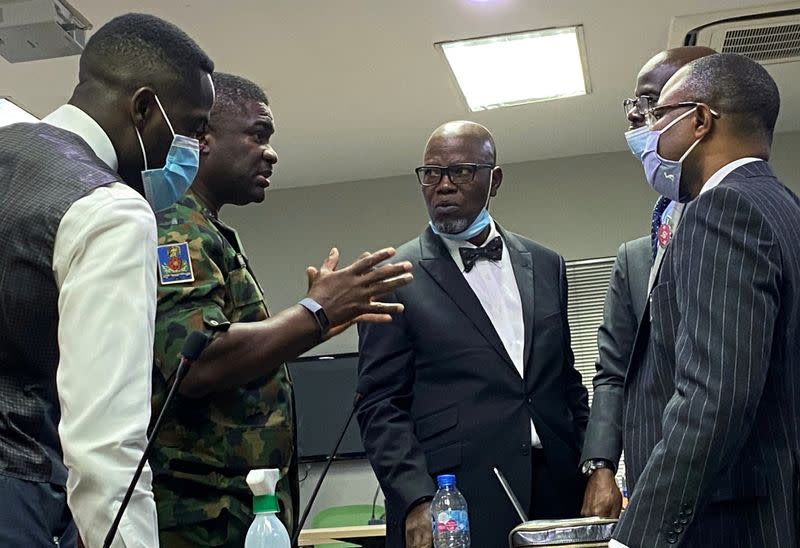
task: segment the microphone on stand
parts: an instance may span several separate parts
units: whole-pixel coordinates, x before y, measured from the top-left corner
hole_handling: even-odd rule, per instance
[[[370,377],[363,377],[359,381],[351,410],[334,446],[327,460],[324,468],[305,507],[304,511],[292,536],[291,543],[292,548],[297,548],[300,534],[306,521],[323,482],[338,451],[342,441],[356,411],[364,396],[370,390],[372,382]]]
[[[160,411],[155,424],[149,436],[147,444],[115,518],[104,540],[103,548],[109,548],[113,540],[125,509],[129,503],[136,485],[142,472],[164,418],[167,409],[173,397],[181,383],[190,365],[198,359],[209,342],[209,337],[200,331],[193,331],[185,340],[181,352],[181,359],[175,375],[175,379]]]

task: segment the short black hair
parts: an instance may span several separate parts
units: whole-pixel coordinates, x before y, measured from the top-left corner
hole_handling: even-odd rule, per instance
[[[262,103],[269,105],[268,97],[262,88],[253,82],[241,76],[218,72],[212,75],[215,92],[215,99],[211,114],[211,123],[213,123],[215,116],[225,113],[241,111],[247,103],[252,102]]]
[[[722,53],[707,56],[693,61],[687,65],[688,74],[681,86],[692,100],[705,103],[722,114],[731,117],[735,126],[743,135],[757,133],[771,143],[775,125],[780,107],[780,96],[776,83],[766,70],[758,63],[742,55],[729,53]]]
[[[157,79],[175,75],[180,82],[191,81],[199,72],[214,73],[214,63],[195,41],[174,24],[152,15],[135,13],[130,13],[116,17],[98,29],[88,41],[81,57],[81,72],[109,83],[130,86],[146,85]]]

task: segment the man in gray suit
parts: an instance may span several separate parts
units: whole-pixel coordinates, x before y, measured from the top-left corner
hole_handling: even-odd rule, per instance
[[[776,84],[761,65],[735,54],[717,54],[697,60],[678,71],[666,85],[658,104],[646,112],[650,132],[642,158],[649,184],[684,208],[681,223],[665,253],[655,262],[652,290],[635,343],[625,385],[624,446],[633,496],[615,531],[612,546],[657,546],[796,547],[798,542],[798,504],[800,492],[800,294],[800,199],[774,177],[767,162],[780,101]]]
[[[669,200],[660,199],[653,217],[652,234],[621,244],[617,255],[604,305],[604,320],[598,332],[598,359],[596,363],[597,373],[593,380],[594,398],[581,459],[583,474],[588,478],[581,515],[619,517],[622,505],[622,496],[614,480],[622,449],[622,431],[623,385],[637,328],[646,303],[648,278],[657,246],[656,235],[662,221],[667,221]],[[634,99],[625,99],[623,106],[630,125],[626,136],[631,142],[631,149],[638,160],[640,152],[629,136],[645,128],[645,111],[658,101],[663,86],[676,71],[693,60],[716,53],[712,48],[698,46],[672,48],[656,54],[641,69],[637,77]],[[669,241],[661,241],[664,248]]]

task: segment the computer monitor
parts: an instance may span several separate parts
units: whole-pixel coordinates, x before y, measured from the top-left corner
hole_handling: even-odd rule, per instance
[[[297,421],[298,455],[300,462],[312,462],[326,460],[334,446],[352,408],[357,384],[358,353],[348,353],[329,356],[318,356],[300,359],[287,363],[293,380]],[[354,417],[346,432],[337,454],[337,459],[347,459],[364,458],[365,455],[356,418]]]

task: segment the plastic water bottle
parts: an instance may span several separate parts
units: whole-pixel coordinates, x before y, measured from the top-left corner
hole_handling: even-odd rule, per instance
[[[438,475],[437,480],[439,488],[432,502],[431,507],[433,531],[433,548],[470,548],[470,536],[467,504],[465,499],[456,487],[456,479],[454,475]]]
[[[245,541],[245,548],[290,548],[290,538],[286,529],[277,517],[279,507],[275,493],[275,488],[280,476],[279,471],[275,469],[261,469],[251,471],[247,476],[246,480],[254,496],[253,508],[255,518],[248,531]]]

